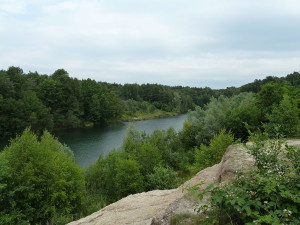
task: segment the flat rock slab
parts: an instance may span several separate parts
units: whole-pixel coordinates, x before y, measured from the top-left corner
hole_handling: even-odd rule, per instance
[[[166,190],[157,190],[130,195],[82,219],[69,223],[69,225],[130,225],[149,225],[158,223],[161,224],[167,224],[171,216],[176,210],[176,213],[181,212],[193,212],[194,208],[192,203],[184,198],[188,188],[200,183],[202,181],[209,185],[216,177],[215,176],[219,169],[219,164],[201,171],[191,179],[176,189]]]
[[[165,210],[169,205],[177,199],[183,196],[183,193],[176,189],[170,190],[157,190],[131,195],[128,196],[96,212],[89,216],[73,222],[68,225],[78,225],[82,224],[91,225],[123,225],[127,224],[138,225],[150,225],[152,221],[153,217]]]

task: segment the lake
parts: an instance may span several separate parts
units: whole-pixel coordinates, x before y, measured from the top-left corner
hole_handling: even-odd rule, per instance
[[[182,115],[174,117],[161,118],[149,120],[128,122],[124,122],[114,123],[103,127],[97,127],[81,128],[61,130],[61,131],[55,133],[55,136],[58,137],[59,141],[66,144],[73,150],[77,164],[84,168],[96,162],[100,154],[106,155],[110,150],[118,148],[122,145],[123,140],[127,132],[127,130],[130,124],[133,124],[137,130],[144,131],[149,134],[158,129],[161,130],[165,130],[171,127],[178,131],[182,129],[183,123],[186,119],[188,115]]]

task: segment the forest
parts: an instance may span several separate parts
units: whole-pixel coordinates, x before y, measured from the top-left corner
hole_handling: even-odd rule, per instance
[[[51,132],[55,129],[64,128],[72,128],[95,125],[102,125],[109,122],[119,120],[130,120],[135,117],[146,115],[153,116],[158,115],[175,115],[181,113],[185,113],[197,105],[202,106],[208,102],[211,96],[216,96],[220,94],[209,88],[172,87],[155,84],[124,84],[124,85],[99,82],[90,79],[82,80],[75,78],[71,78],[66,70],[60,69],[56,70],[52,75],[41,75],[36,72],[30,72],[25,74],[21,68],[17,67],[10,67],[6,70],[0,70],[0,138],[13,138],[17,134],[21,134],[24,129],[30,126],[35,133],[40,134],[46,129]]]
[[[244,143],[249,140],[255,141],[258,147],[252,151],[257,157],[259,172],[254,176],[241,178],[235,181],[235,185],[213,190],[211,201],[214,211],[209,212],[209,219],[203,218],[202,224],[296,224],[300,217],[299,191],[300,187],[299,149],[288,148],[287,155],[289,162],[279,169],[274,167],[278,155],[271,153],[262,154],[261,141],[300,137],[300,73],[296,72],[280,78],[270,76],[239,87],[230,87],[220,90],[215,90],[208,88],[172,87],[155,84],[114,84],[71,78],[65,70],[59,69],[49,76],[31,72],[25,75],[19,67],[11,67],[6,71],[0,71],[0,137],[11,138],[9,145],[0,152],[0,224],[63,224],[87,215],[130,194],[157,189],[168,189],[176,187],[199,171],[220,161],[227,147],[235,143]],[[162,112],[183,113],[188,112],[188,117],[179,133],[172,128],[165,130],[156,130],[151,135],[130,127],[121,147],[113,150],[106,156],[100,155],[96,163],[85,169],[80,168],[75,162],[72,150],[51,135],[51,131],[56,128],[85,126],[92,124],[99,125],[126,118],[134,117],[139,113],[153,113],[158,110]],[[219,200],[218,196],[234,192],[241,199],[252,204],[242,209],[234,199]],[[248,199],[242,194],[253,190],[257,190],[258,199]],[[267,206],[263,202],[270,202]],[[281,178],[277,179],[279,173]]]
[[[293,86],[299,85],[299,78],[298,73],[291,74],[283,78],[269,77],[263,80],[256,80],[252,83],[243,86],[239,88],[229,87],[225,89],[215,90],[208,87],[203,88],[178,86],[174,87],[156,84],[111,84],[104,82],[97,82],[91,79],[81,80],[69,76],[68,72],[63,69],[58,69],[51,75],[44,75],[34,72],[24,73],[22,69],[18,67],[10,67],[6,70],[0,70],[0,139],[6,139],[14,137],[22,132],[25,128],[30,126],[32,131],[40,135],[45,129],[51,132],[55,129],[66,128],[72,128],[95,125],[102,125],[111,121],[126,120],[130,120],[134,118],[151,118],[157,116],[163,116],[174,115],[187,112],[198,106],[202,107],[208,103],[212,97],[224,96],[229,97],[242,92],[250,92],[257,93],[261,85],[267,82],[279,80],[285,80]]]

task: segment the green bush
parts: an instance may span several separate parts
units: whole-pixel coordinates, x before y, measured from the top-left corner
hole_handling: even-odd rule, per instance
[[[81,169],[75,164],[74,159],[65,152],[66,148],[47,132],[45,132],[40,141],[31,131],[26,129],[21,136],[11,141],[10,145],[0,154],[0,224],[44,224],[53,222],[54,217],[58,218],[62,215],[72,218],[82,211],[83,199],[85,195],[85,189],[83,175]]]
[[[105,201],[106,203],[110,203],[118,200],[115,179],[117,173],[116,169],[119,157],[121,157],[119,152],[111,151],[105,158],[100,156],[97,162],[89,167],[85,172],[86,188],[89,196],[100,195],[102,199],[101,198],[101,202]]]
[[[195,111],[190,112],[189,115],[188,120],[190,124],[190,127],[186,127],[185,129],[189,128],[188,133],[192,134],[193,137],[189,140],[191,144],[194,142],[198,145],[203,144],[208,144],[211,139],[224,128],[231,131],[234,136],[243,140],[247,139],[247,129],[245,129],[244,124],[246,122],[251,126],[256,127],[260,125],[261,121],[260,119],[261,117],[259,109],[256,105],[256,100],[255,96],[251,93],[241,93],[231,97],[220,96],[217,98],[211,98],[210,102],[202,108],[198,107],[195,108]]]
[[[177,176],[176,172],[171,169],[172,168],[166,167],[155,167],[153,173],[146,176],[147,184],[149,190],[153,190],[158,189],[156,190],[172,189],[178,187],[180,180]]]
[[[228,146],[232,144],[234,142],[234,138],[232,134],[227,132],[223,129],[219,134],[215,135],[213,139],[210,140],[210,142],[209,146],[203,145],[200,146],[200,149],[196,148],[195,151],[195,162],[193,166],[195,171],[196,172],[213,165],[219,163],[223,156]]]
[[[291,98],[287,95],[283,95],[283,99],[277,107],[274,107],[271,113],[267,115],[268,123],[264,124],[265,132],[269,134],[269,136],[274,138],[279,133],[285,137],[295,137],[299,136],[300,132],[300,128],[299,109],[298,110],[296,101]]]
[[[143,177],[140,171],[140,167],[137,161],[133,160],[130,160],[119,158],[117,162],[116,171],[115,183],[116,187],[116,191],[119,198],[125,197],[131,194],[142,192],[144,189]]]
[[[252,146],[249,151],[254,157],[257,170],[239,176],[230,183],[223,186],[219,186],[209,185],[201,195],[210,191],[211,195],[210,200],[210,205],[200,207],[201,210],[208,210],[212,216],[202,224],[295,224],[299,224],[300,218],[300,171],[299,158],[300,152],[299,148],[287,146],[284,148],[281,141],[275,140],[276,141],[259,142]]]
[[[161,158],[162,158],[161,154],[158,148],[152,144],[148,142],[147,142],[143,145],[142,145],[139,152],[137,161],[138,161],[141,168],[142,175],[144,176],[153,172],[154,167],[158,165],[162,162]]]

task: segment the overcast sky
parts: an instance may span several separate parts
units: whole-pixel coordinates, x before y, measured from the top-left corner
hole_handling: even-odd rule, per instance
[[[100,81],[122,83],[157,83],[161,84],[219,88],[238,86],[269,75],[284,76],[295,71],[300,71],[300,0],[294,0],[15,0],[0,0],[0,69],[6,69],[10,66],[20,66],[25,72],[34,71],[44,74],[51,74],[57,69],[62,68],[68,71],[71,77],[76,77],[80,79],[90,78]]]

